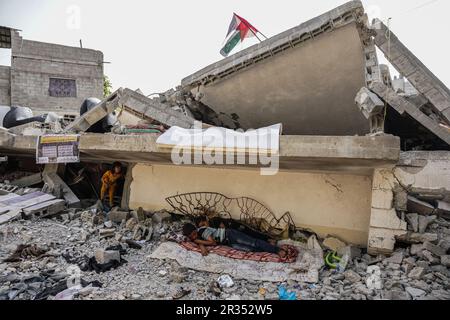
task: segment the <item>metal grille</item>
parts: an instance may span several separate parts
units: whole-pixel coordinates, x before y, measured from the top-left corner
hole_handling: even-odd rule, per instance
[[[49,95],[53,97],[76,97],[77,95],[76,85],[76,81],[72,79],[71,79],[50,78],[49,89]]]
[[[182,194],[166,198],[166,201],[171,205],[175,212],[193,218],[199,216],[205,215],[210,218],[214,217],[231,218],[233,209],[240,218],[240,222],[252,229],[269,235],[273,237],[279,237],[288,231],[296,228],[292,218],[289,212],[285,213],[281,218],[277,218],[274,213],[261,203],[254,199],[246,197],[233,198],[229,198],[222,194],[210,192],[199,192],[193,193]]]

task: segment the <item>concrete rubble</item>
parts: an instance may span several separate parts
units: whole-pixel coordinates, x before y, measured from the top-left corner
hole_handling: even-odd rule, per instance
[[[181,85],[151,98],[136,90],[121,88],[101,100],[90,97],[100,95],[103,53],[87,49],[74,49],[82,59],[74,61],[70,47],[52,47],[48,52],[58,64],[82,65],[84,71],[79,74],[92,89],[73,97],[74,82],[65,79],[67,69],[55,69],[43,59],[34,59],[47,73],[60,76],[49,90],[51,97],[25,95],[21,66],[28,55],[35,56],[45,44],[21,39],[18,30],[0,27],[8,40],[1,45],[12,50],[19,63],[9,68],[0,67],[0,108],[0,241],[0,300],[185,299],[205,300],[228,299],[279,300],[279,287],[283,286],[301,300],[450,300],[450,92],[380,20],[369,22],[360,1],[352,1],[181,79]],[[255,163],[227,164],[220,173],[215,166],[174,166],[170,149],[156,144],[158,136],[174,126],[186,129],[194,128],[196,121],[202,121],[202,128],[218,127],[242,129],[282,122],[286,129],[279,139],[278,165],[283,179],[280,183],[255,174]],[[199,210],[227,215],[267,235],[277,234],[279,243],[295,246],[300,252],[297,261],[289,264],[234,260],[213,254],[203,258],[199,253],[186,250],[170,239]],[[36,138],[50,134],[79,135],[80,163],[37,165]],[[121,161],[126,171],[117,194],[111,197],[112,209],[99,200],[101,177],[112,161]],[[393,80],[388,67],[378,63],[376,48],[380,49],[401,75]],[[67,86],[67,109],[58,110],[58,86]],[[227,207],[232,202],[222,194],[239,194],[243,189],[250,194],[235,198],[235,211]],[[167,206],[168,198],[177,201],[178,211]],[[201,205],[195,203],[199,194],[207,194]],[[18,52],[18,41],[24,42],[24,52]],[[195,192],[207,188],[215,192]],[[180,203],[182,195],[188,204]],[[244,198],[250,205],[241,204]]]

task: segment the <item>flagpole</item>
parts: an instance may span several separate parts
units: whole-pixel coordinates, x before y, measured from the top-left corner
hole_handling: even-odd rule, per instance
[[[253,27],[250,25],[249,25],[247,21],[243,22],[245,21],[242,21],[250,30],[259,41],[262,42],[262,41],[253,30]],[[265,39],[269,39],[266,36],[259,31],[257,32],[264,36]]]
[[[259,31],[259,33],[267,40],[269,38],[267,37],[262,33]]]

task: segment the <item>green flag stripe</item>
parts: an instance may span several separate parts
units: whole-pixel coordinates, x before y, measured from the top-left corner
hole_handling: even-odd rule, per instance
[[[236,32],[233,37],[230,38],[225,45],[221,51],[222,55],[227,56],[236,46],[241,40],[241,37],[240,32]]]

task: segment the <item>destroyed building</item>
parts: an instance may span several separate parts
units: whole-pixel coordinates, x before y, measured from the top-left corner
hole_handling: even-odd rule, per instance
[[[412,213],[428,216],[449,216],[450,208],[450,91],[395,35],[395,30],[389,30],[390,38],[386,39],[387,27],[380,21],[369,22],[360,1],[351,1],[320,16],[215,63],[183,79],[179,87],[152,99],[130,89],[120,89],[57,133],[80,134],[79,146],[81,162],[95,174],[96,165],[108,166],[113,158],[126,164],[126,176],[116,204],[124,209],[177,210],[182,213],[210,204],[212,197],[220,197],[222,204],[243,199],[256,202],[267,210],[259,217],[237,210],[230,213],[233,218],[254,223],[257,219],[270,220],[269,225],[283,229],[286,225],[317,234],[321,238],[332,236],[365,249],[371,254],[391,254],[398,243],[438,242],[438,238],[408,226],[407,217]],[[192,129],[197,119],[203,121],[205,128],[216,127],[250,129],[282,123],[284,134],[279,136],[279,172],[275,175],[261,175],[258,164],[175,165],[171,159],[174,146],[158,144],[158,137],[172,127]],[[81,178],[80,167],[48,166],[41,172],[37,166],[27,176],[9,180],[10,184],[20,187],[31,187],[43,182],[64,189],[61,196],[68,203],[77,204],[81,195],[75,183],[89,177]],[[16,160],[19,169],[31,164],[35,156],[37,134],[22,134],[13,129],[1,131],[0,153]],[[95,124],[116,111],[119,120],[107,134],[85,133]],[[388,67],[378,63],[377,46],[401,75],[401,79],[392,79]],[[99,187],[89,183],[84,186],[98,192]],[[98,65],[85,68],[100,68],[102,57],[98,53]],[[95,92],[83,95],[79,99],[99,95]],[[204,146],[192,146],[192,150],[204,151]],[[42,134],[55,133],[46,129],[40,129]],[[230,150],[237,156],[238,150]],[[246,148],[244,154],[252,153]]]

